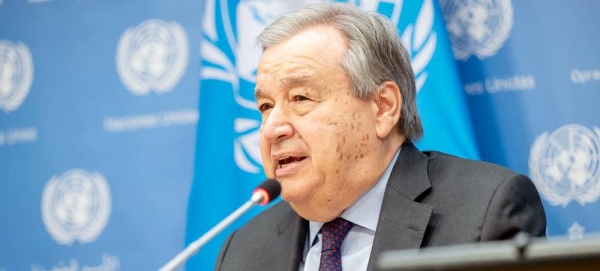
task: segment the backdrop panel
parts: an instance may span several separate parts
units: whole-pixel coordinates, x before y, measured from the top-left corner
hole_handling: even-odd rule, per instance
[[[16,1],[0,1],[0,162],[0,270],[84,270],[95,267],[99,270],[155,270],[183,247],[187,204],[194,166],[195,135],[198,119],[198,68],[197,47],[199,43],[202,3],[194,1]]]
[[[462,1],[442,0],[441,4],[459,68],[471,112],[482,159],[507,166],[532,178],[543,198],[548,217],[548,235],[569,235],[573,238],[582,238],[583,233],[600,230],[600,218],[595,214],[599,208],[600,184],[599,152],[600,148],[600,108],[597,104],[600,99],[600,56],[597,52],[600,45],[600,35],[594,30],[600,19],[597,15],[600,5],[598,1],[512,1],[504,0],[486,1]]]

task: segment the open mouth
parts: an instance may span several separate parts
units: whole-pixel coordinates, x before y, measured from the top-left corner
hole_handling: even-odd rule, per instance
[[[282,159],[281,158],[278,162],[278,168],[284,168],[293,163],[296,163],[301,161],[307,158],[308,157],[305,156],[301,157],[289,157]]]

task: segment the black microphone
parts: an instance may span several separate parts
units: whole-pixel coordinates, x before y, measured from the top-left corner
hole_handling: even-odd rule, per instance
[[[279,182],[277,180],[273,179],[267,179],[256,188],[253,192],[252,198],[254,198],[258,193],[262,196],[260,201],[256,200],[258,201],[254,203],[259,203],[263,206],[267,204],[280,195],[281,190],[281,186]]]
[[[182,251],[166,264],[158,270],[161,271],[172,271],[192,256],[197,253],[199,249],[224,229],[245,213],[252,207],[259,204],[264,206],[280,195],[281,187],[278,181],[274,179],[267,179],[256,188],[253,192],[250,200],[240,207],[219,223],[195,241],[191,243]]]

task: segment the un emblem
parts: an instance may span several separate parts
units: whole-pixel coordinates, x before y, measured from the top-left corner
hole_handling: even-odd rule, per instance
[[[98,173],[91,173],[78,169],[74,169],[66,172],[59,176],[53,176],[46,185],[43,193],[41,206],[42,210],[42,217],[46,228],[57,243],[64,245],[69,245],[76,241],[82,244],[94,241],[100,234],[106,225],[111,212],[111,196],[108,184],[103,176]]]
[[[513,25],[513,8],[510,0],[491,0],[487,1],[469,0],[440,0],[440,5],[442,9],[453,48],[455,58],[461,60],[467,60],[471,55],[475,55],[480,59],[494,55],[504,44],[509,35]]]
[[[262,53],[255,45],[255,40],[259,33],[279,15],[308,4],[326,2],[325,0],[307,0],[295,1],[273,0],[250,0],[240,1],[231,11],[227,0],[207,0],[206,4],[203,28],[204,35],[201,46],[201,55],[203,62],[200,73],[202,84],[208,84],[209,80],[221,81],[230,84],[234,99],[237,104],[244,114],[257,111],[254,96],[254,87],[258,62]],[[403,32],[402,39],[411,56],[413,69],[416,77],[417,90],[421,89],[427,78],[426,68],[435,51],[437,43],[436,34],[433,30],[434,11],[432,0],[424,0],[414,24],[410,24]],[[246,117],[237,117],[234,123],[234,129],[237,135],[233,142],[235,162],[240,169],[250,173],[259,173],[261,169],[261,154],[258,146],[260,131],[260,124],[258,120]],[[403,0],[369,1],[349,0],[335,2],[348,2],[368,11],[379,11],[385,9],[388,16],[395,25],[399,24]]]
[[[22,43],[16,44],[10,41],[4,40],[0,40],[0,109],[8,113],[17,109],[22,103],[29,92],[33,79],[33,65],[31,53],[27,46]]]
[[[536,139],[531,149],[529,163],[530,175],[541,195],[552,205],[566,207],[573,199],[583,205],[596,201],[600,195],[600,165],[599,161],[600,149],[600,129],[596,127],[592,130],[580,125],[572,124],[563,126],[550,134],[546,131]]]
[[[166,22],[161,20],[153,19],[146,21],[135,27],[129,28],[121,37],[119,41],[116,58],[117,70],[123,84],[135,95],[147,95],[151,90],[160,93],[171,91],[184,73],[188,63],[189,48],[187,36],[182,26],[175,22]]]

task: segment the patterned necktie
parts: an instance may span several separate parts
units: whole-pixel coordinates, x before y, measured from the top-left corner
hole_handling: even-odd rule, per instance
[[[319,271],[342,271],[341,256],[341,245],[347,234],[354,224],[342,218],[338,218],[334,220],[326,223],[321,228],[323,243],[320,262]]]

